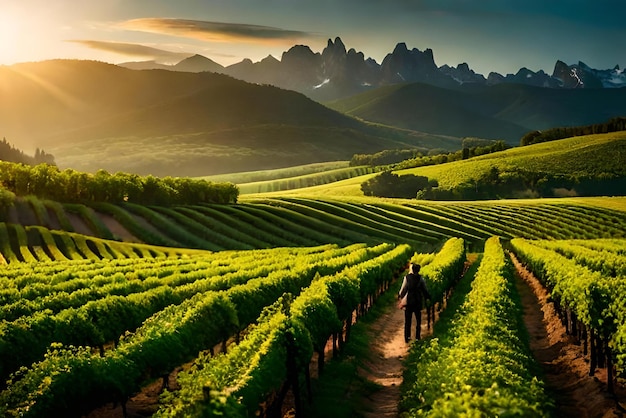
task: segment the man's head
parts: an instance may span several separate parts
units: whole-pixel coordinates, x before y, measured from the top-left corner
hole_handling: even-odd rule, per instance
[[[418,264],[411,264],[411,272],[414,274],[418,274],[420,270],[421,266]]]

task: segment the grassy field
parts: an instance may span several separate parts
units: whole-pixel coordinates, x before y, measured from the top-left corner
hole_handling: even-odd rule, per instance
[[[196,178],[214,182],[231,182],[239,185],[244,183],[261,182],[308,175],[332,170],[345,168],[349,167],[349,161],[335,161],[329,162],[307,164],[279,169],[258,170],[207,176],[198,177]]]
[[[449,163],[394,171],[399,175],[413,174],[437,180],[440,188],[449,189],[487,175],[495,166],[501,174],[517,170],[575,177],[588,175],[597,176],[608,174],[622,176],[626,176],[626,132],[611,133],[577,137],[527,146],[514,148],[504,151]],[[295,189],[271,193],[263,193],[259,195],[263,197],[292,196],[303,195],[309,197],[354,197],[363,196],[360,186],[365,181],[376,175],[370,174],[319,186]],[[244,193],[243,200],[249,198]]]
[[[425,176],[438,181],[441,188],[450,189],[462,184],[484,176],[495,166],[502,173],[509,171],[521,170],[573,176],[596,175],[603,173],[617,174],[622,176],[626,175],[626,131],[614,133],[584,136],[543,143],[525,147],[517,147],[504,151],[446,164],[423,167],[398,171],[398,175],[409,174]]]

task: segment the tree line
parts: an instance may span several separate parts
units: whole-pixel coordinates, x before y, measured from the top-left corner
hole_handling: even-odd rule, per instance
[[[35,165],[45,163],[52,165],[56,165],[55,163],[54,156],[45,152],[44,150],[37,148],[33,157],[26,154],[21,150],[13,146],[4,138],[0,143],[0,160],[31,165]]]
[[[428,188],[421,189],[417,194],[417,199],[440,200],[472,200],[506,198],[572,197],[577,196],[614,196],[618,190],[626,190],[626,178],[608,173],[602,173],[598,175],[568,175],[537,172],[516,168],[502,171],[497,167],[493,167],[486,173],[450,189]]]
[[[504,150],[510,147],[505,142],[500,140],[496,141],[468,137],[463,139],[462,148],[455,152],[447,152],[440,150],[430,149],[432,150],[416,149],[385,150],[372,154],[354,154],[350,162],[350,166],[361,166],[365,165],[374,166],[389,166],[389,169],[396,170],[420,167],[430,165],[434,165],[471,158],[477,156]]]
[[[32,195],[39,197],[66,203],[79,202],[106,202],[115,204],[123,202],[130,202],[142,205],[162,205],[213,203],[223,204],[236,203],[239,193],[237,186],[231,183],[216,183],[188,178],[183,178],[144,176],[121,172],[111,174],[104,170],[100,170],[94,174],[76,171],[72,169],[59,170],[56,166],[48,164],[29,165],[0,161],[0,204],[6,207],[8,201],[12,201],[11,195],[23,196]]]
[[[607,122],[596,124],[573,127],[561,127],[553,128],[542,131],[532,131],[523,136],[520,141],[521,146],[531,145],[537,143],[546,142],[578,136],[614,132],[626,130],[626,117],[617,117],[609,119]]]
[[[569,175],[538,172],[514,168],[504,171],[494,166],[487,172],[455,187],[450,189],[440,189],[436,180],[430,180],[426,177],[409,174],[400,176],[389,171],[385,171],[361,184],[361,189],[366,196],[405,198],[413,198],[429,200],[476,200],[504,198],[574,197],[573,196],[606,196],[616,195],[617,190],[626,190],[626,178],[609,173],[582,175]]]

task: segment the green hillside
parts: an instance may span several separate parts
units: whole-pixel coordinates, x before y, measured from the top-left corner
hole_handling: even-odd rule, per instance
[[[23,149],[39,147],[53,154],[59,167],[91,172],[101,169],[164,176],[195,176],[283,167],[318,162],[350,159],[354,153],[368,153],[387,149],[420,147],[452,150],[460,148],[459,138],[427,134],[364,123],[323,106],[298,93],[264,85],[249,84],[220,74],[208,73],[188,73],[160,70],[135,71],[108,64],[88,61],[55,60],[0,68],[0,135]]]
[[[474,136],[493,139],[505,139],[513,143],[529,130],[529,128],[492,116],[491,111],[485,109],[469,94],[455,90],[450,90],[425,84],[398,84],[384,87],[345,99],[329,103],[329,107],[362,119],[403,128],[456,136]]]
[[[623,195],[625,189],[619,186],[625,176],[624,170],[625,164],[624,146],[625,132],[585,136],[522,147],[448,163],[394,171],[398,175],[409,174],[424,176],[438,181],[440,191],[449,191],[457,189],[474,189],[485,190],[485,194],[473,197],[467,197],[460,194],[453,196],[443,196],[446,201],[455,198],[466,200],[478,197],[482,199],[495,199],[501,197],[535,197],[524,188],[516,188],[510,185],[514,179],[522,178],[543,184],[549,188],[560,188],[564,196],[575,196],[577,188],[579,192],[586,191],[585,195]],[[298,196],[302,195],[323,198],[364,196],[361,187],[362,183],[373,178],[376,174],[372,173],[323,185],[262,193],[262,197]],[[513,193],[507,195],[501,191],[487,190],[479,184],[492,181],[495,173],[500,181],[500,185]],[[580,189],[581,184],[587,189]]]
[[[513,144],[518,144],[520,139],[526,132],[562,126],[573,126],[604,122],[609,118],[626,114],[626,89],[550,89],[512,84],[503,84],[492,86],[481,86],[463,85],[455,89],[447,89],[416,83],[382,87],[362,94],[328,103],[331,108],[367,120],[419,131],[464,137],[475,136],[492,139],[504,139]]]
[[[605,184],[610,187],[612,181],[622,181],[626,175],[626,131],[614,133],[582,136],[528,146],[514,148],[504,151],[455,162],[398,171],[398,175],[411,174],[426,176],[437,181],[441,190],[452,190],[464,187],[479,187],[487,181],[501,182],[504,186],[522,177],[538,182],[552,182],[575,193],[576,188],[583,187],[586,181],[601,187]],[[623,189],[613,188],[613,192],[603,193],[599,188],[595,194],[623,194]]]
[[[270,170],[265,170],[249,171],[210,176],[203,176],[202,179],[214,182],[231,182],[237,184],[277,180],[286,178],[313,174],[336,169],[340,169],[349,167],[349,161],[337,161],[333,162],[315,163]]]

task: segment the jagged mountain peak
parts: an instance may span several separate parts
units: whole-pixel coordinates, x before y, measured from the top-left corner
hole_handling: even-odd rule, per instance
[[[405,53],[409,51],[405,42],[400,42],[398,43],[397,43],[392,53],[393,54]]]
[[[327,47],[333,47],[341,49],[346,50],[345,44],[343,42],[340,37],[336,37],[334,41],[334,44],[333,42],[330,38],[328,41],[328,43]]]
[[[453,79],[459,84],[474,83],[479,83],[483,84],[487,82],[485,78],[482,74],[478,74],[470,68],[467,63],[459,63],[456,68],[445,65],[441,66],[439,69],[442,73],[447,75]]]
[[[127,68],[162,68],[186,71],[204,71],[223,72],[237,78],[256,83],[266,83],[298,91],[319,100],[331,100],[360,92],[365,89],[393,83],[410,82],[420,82],[448,88],[470,83],[491,85],[503,83],[512,83],[552,88],[583,88],[626,87],[626,73],[617,66],[612,69],[596,70],[581,61],[571,66],[560,60],[556,61],[552,74],[539,70],[535,72],[524,66],[515,73],[504,76],[495,72],[490,72],[487,78],[471,69],[467,62],[460,63],[456,67],[447,65],[436,67],[433,49],[427,47],[423,52],[416,48],[409,49],[406,42],[398,42],[391,53],[387,54],[380,64],[354,48],[347,49],[341,37],[332,38],[328,38],[326,46],[321,52],[314,52],[308,45],[295,45],[283,53],[279,60],[271,55],[254,64],[249,58],[223,69],[218,63],[207,69],[209,59],[200,55],[191,56],[175,66],[165,66],[154,63],[126,64]]]

